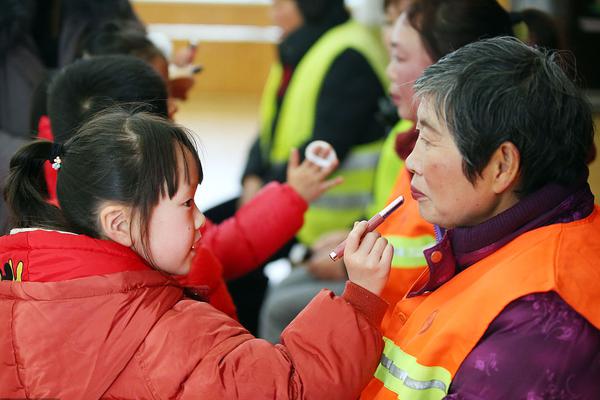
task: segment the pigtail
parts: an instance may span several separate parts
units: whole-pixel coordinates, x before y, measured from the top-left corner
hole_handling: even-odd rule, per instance
[[[9,172],[4,190],[4,198],[10,210],[10,226],[16,228],[38,228],[63,229],[65,225],[61,210],[48,202],[48,191],[44,176],[44,163],[49,160],[55,164],[57,155],[51,153],[56,149],[52,142],[42,140],[38,140],[25,145],[19,149],[11,159]]]

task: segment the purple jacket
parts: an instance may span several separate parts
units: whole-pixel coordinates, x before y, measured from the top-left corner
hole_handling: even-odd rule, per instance
[[[600,399],[600,332],[553,292],[530,294],[513,302],[492,322],[482,338],[464,361],[455,376],[446,399],[525,399],[529,400],[548,399]],[[439,243],[424,252],[430,268],[430,281],[422,288],[408,295],[411,296],[436,289],[455,275],[523,233],[536,228],[556,223],[571,222],[588,216],[594,208],[594,198],[587,184],[574,189],[551,184],[521,200],[518,204],[489,220],[475,227],[457,228],[445,232],[437,228]],[[429,262],[431,253],[436,250],[444,252],[443,262],[436,264]]]

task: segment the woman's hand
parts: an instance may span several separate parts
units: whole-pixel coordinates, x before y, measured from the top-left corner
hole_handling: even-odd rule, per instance
[[[325,179],[337,168],[338,164],[337,160],[328,167],[322,168],[307,159],[300,164],[300,157],[297,149],[293,149],[288,162],[287,175],[287,182],[308,204],[315,200],[328,190],[333,187],[342,183],[344,178],[338,177],[328,180]],[[324,158],[328,154],[323,154]]]
[[[347,238],[344,253],[344,260],[350,281],[378,295],[380,294],[387,281],[390,271],[393,254],[393,247],[377,232],[370,232],[365,234],[367,227],[367,221],[361,221],[355,225]]]

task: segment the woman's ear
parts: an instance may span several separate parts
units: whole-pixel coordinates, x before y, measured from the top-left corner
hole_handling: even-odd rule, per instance
[[[99,215],[103,236],[126,247],[131,247],[133,244],[131,233],[131,208],[117,203],[111,203],[104,206],[101,210]]]
[[[501,144],[496,150],[492,156],[493,176],[492,189],[495,193],[500,194],[512,189],[518,184],[520,168],[520,153],[517,147],[511,142],[508,141]]]

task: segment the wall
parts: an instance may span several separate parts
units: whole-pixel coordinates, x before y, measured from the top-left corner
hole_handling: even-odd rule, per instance
[[[204,65],[204,70],[198,77],[197,82],[191,94],[202,92],[235,92],[260,93],[264,84],[271,64],[275,56],[275,47],[273,43],[265,42],[244,42],[225,39],[221,41],[206,41],[200,42],[195,62]],[[136,11],[145,24],[183,24],[210,25],[226,25],[265,27],[270,26],[269,6],[265,4],[226,4],[162,2],[133,2]],[[187,44],[184,40],[177,40],[173,42],[176,49]],[[190,29],[190,38],[194,37],[194,31]]]

